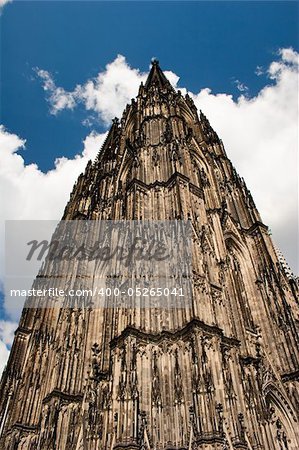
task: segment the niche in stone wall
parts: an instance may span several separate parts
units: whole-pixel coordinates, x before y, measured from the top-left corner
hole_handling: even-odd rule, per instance
[[[265,401],[268,412],[268,419],[271,437],[273,441],[273,449],[278,450],[293,450],[297,449],[295,433],[295,429],[299,426],[294,421],[294,414],[291,407],[283,395],[277,390],[276,386],[268,386],[266,389]]]
[[[191,156],[191,160],[193,168],[194,177],[192,181],[194,182],[194,184],[198,185],[203,188],[209,186],[210,186],[210,182],[208,172],[208,168],[206,164],[204,162],[199,156],[192,152]]]
[[[162,142],[166,127],[165,123],[165,119],[161,117],[156,117],[149,120],[145,121],[143,128],[143,132],[146,137],[146,144],[149,145],[154,145],[152,146],[158,145]]]
[[[229,263],[231,268],[230,272],[231,276],[230,278],[232,291],[238,303],[245,328],[251,331],[255,331],[256,327],[254,323],[250,303],[250,299],[252,291],[251,285],[252,281],[248,272],[248,268],[250,259],[246,248],[232,235],[226,238],[225,243],[227,250]]]

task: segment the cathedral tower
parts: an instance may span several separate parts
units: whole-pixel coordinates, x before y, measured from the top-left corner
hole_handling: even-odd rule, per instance
[[[192,307],[180,308],[104,308],[26,308],[23,312],[0,388],[0,448],[7,450],[122,450],[203,450],[245,449],[252,450],[299,450],[298,343],[298,288],[295,280],[286,272],[277,255],[267,228],[263,223],[244,181],[237,173],[227,156],[223,144],[203,113],[199,114],[190,96],[184,96],[173,88],[161,70],[158,62],[154,61],[146,83],[141,85],[136,99],[127,106],[120,121],[115,118],[97,159],[89,163],[75,185],[63,216],[64,220],[168,221],[181,220],[192,224]]]

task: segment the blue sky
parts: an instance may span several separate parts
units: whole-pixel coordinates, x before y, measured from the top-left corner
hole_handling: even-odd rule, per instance
[[[27,138],[27,144],[23,157],[27,163],[36,162],[43,171],[52,167],[55,157],[64,155],[70,157],[79,151],[87,130],[81,123],[86,115],[84,108],[63,112],[57,116],[50,116],[41,86],[32,68],[38,67],[51,72],[58,84],[71,91],[77,84],[93,77],[119,54],[125,55],[129,64],[147,72],[151,57],[157,56],[163,68],[171,70],[180,76],[180,84],[194,92],[208,86],[214,92],[227,92],[235,96],[239,94],[234,80],[238,79],[248,87],[250,95],[255,95],[266,81],[254,74],[257,66],[266,67],[279,47],[298,47],[298,2],[104,2],[16,1],[6,5],[1,16],[1,81],[2,85],[1,108],[1,121],[9,130]],[[102,130],[100,122],[93,127]]]
[[[90,158],[94,158],[99,150],[110,120],[121,113],[126,104],[137,92],[138,86],[148,71],[151,58],[155,56],[176,88],[187,88],[197,107],[203,110],[224,142],[228,155],[247,183],[265,222],[272,229],[274,240],[286,256],[294,272],[299,273],[298,254],[298,101],[298,43],[299,39],[298,2],[259,1],[243,2],[154,1],[150,2],[12,1],[5,4],[1,12],[0,178],[1,205],[0,218],[0,290],[3,290],[3,263],[4,219],[59,219],[76,179]],[[0,291],[0,373],[6,361],[21,307],[15,315]],[[8,0],[0,0],[0,6]]]

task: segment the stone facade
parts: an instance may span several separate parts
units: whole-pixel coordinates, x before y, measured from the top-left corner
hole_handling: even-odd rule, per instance
[[[205,449],[294,450],[299,449],[298,340],[298,285],[280,262],[268,232],[260,217],[249,191],[227,157],[223,144],[203,113],[198,114],[192,99],[174,90],[155,61],[145,85],[141,85],[136,100],[127,106],[120,121],[115,119],[96,161],[89,163],[75,185],[62,218],[72,220],[165,220],[184,219],[192,222],[193,242],[192,308],[168,309],[87,309],[24,309],[0,388],[1,449],[114,450],[175,450]]]

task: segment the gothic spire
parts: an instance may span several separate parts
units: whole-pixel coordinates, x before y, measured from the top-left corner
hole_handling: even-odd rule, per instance
[[[169,88],[173,89],[170,83],[164,74],[160,67],[159,62],[156,58],[153,58],[151,62],[152,63],[152,67],[145,84],[145,88],[148,89],[153,85],[157,85],[161,88]]]
[[[90,162],[74,187],[61,224],[53,237],[56,250],[48,255],[32,287],[25,305],[31,300],[33,306],[24,309],[0,387],[0,446],[3,450],[94,449],[124,450],[230,448],[274,450],[299,449],[298,424],[298,395],[296,387],[299,365],[296,320],[299,316],[297,281],[284,275],[281,257],[275,254],[267,228],[262,222],[248,190],[225,153],[223,145],[203,113],[199,117],[191,96],[175,91],[154,59],[145,87],[141,85],[137,98],[127,105],[120,121],[115,119],[94,165]],[[35,299],[29,295],[47,285],[47,278],[51,286],[67,295],[64,300],[48,295]],[[131,258],[122,266],[120,262],[122,250]],[[148,265],[146,259],[161,261],[160,272],[156,264]]]

